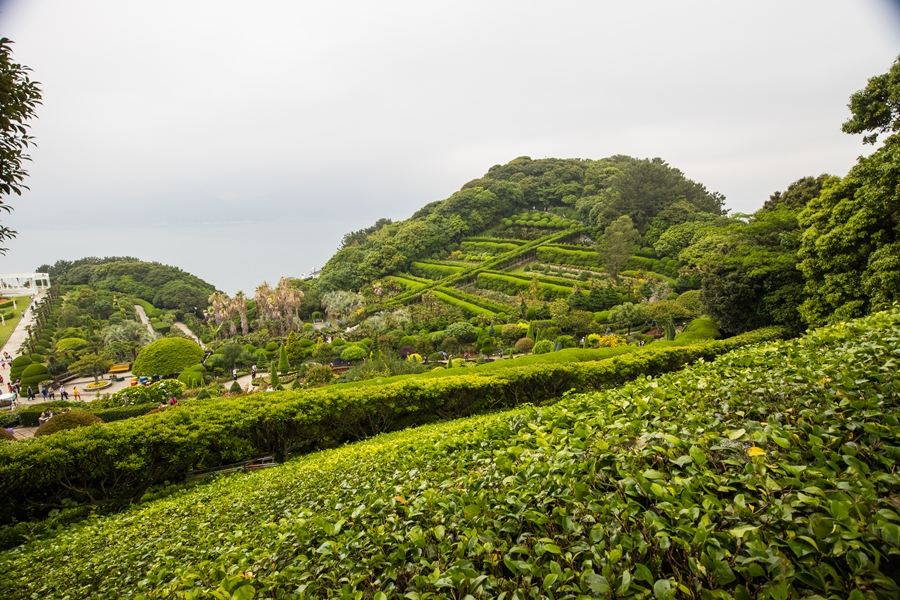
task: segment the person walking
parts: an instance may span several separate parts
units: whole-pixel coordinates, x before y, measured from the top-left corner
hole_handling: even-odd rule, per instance
[[[257,371],[257,367],[254,363],[251,367],[251,380],[256,378]],[[0,380],[0,383],[2,383],[2,380]]]
[[[236,381],[238,376],[236,367],[232,369],[233,380]]]
[[[73,387],[73,393],[74,399],[75,401],[79,401],[81,400],[81,396],[79,391],[77,387]]]
[[[33,390],[31,386],[29,385],[27,389],[27,396],[29,400],[33,400],[35,399],[35,395]]]

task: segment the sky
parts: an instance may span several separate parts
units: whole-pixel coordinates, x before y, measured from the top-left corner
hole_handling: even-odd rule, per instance
[[[758,1],[750,3],[711,1],[486,1],[424,2],[188,1],[0,0],[0,34],[14,41],[15,60],[30,67],[44,94],[32,132],[36,139],[26,194],[10,201],[15,209],[2,223],[20,232],[0,261],[0,273],[30,271],[45,263],[91,256],[125,255],[177,265],[230,293],[322,267],[346,233],[369,225],[379,218],[405,219],[426,203],[448,197],[468,181],[519,156],[598,159],[615,154],[662,158],[711,190],[723,193],[733,212],[753,212],[773,193],[805,175],[845,174],[870,148],[840,130],[849,96],[874,75],[886,72],[900,51],[900,9],[885,0]]]

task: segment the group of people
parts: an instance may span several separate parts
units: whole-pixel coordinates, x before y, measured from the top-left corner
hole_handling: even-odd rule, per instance
[[[166,408],[170,406],[175,407],[178,403],[178,399],[174,396],[170,396],[170,398],[168,402],[164,400],[160,402],[159,406],[156,408]]]

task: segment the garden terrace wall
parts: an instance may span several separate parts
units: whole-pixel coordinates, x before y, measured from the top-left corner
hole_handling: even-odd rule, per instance
[[[526,403],[539,403],[556,398],[568,390],[597,389],[617,385],[640,376],[655,375],[676,369],[699,359],[709,359],[740,346],[782,336],[781,329],[771,328],[724,340],[690,346],[649,349],[595,362],[531,366],[482,375],[467,375],[428,380],[411,379],[378,387],[349,387],[255,394],[243,397],[214,399],[138,418],[62,432],[43,438],[0,444],[0,518],[4,523],[42,514],[67,502],[125,502],[138,500],[151,485],[184,479],[185,473],[272,453],[281,460],[289,456],[435,420],[456,418]]]
[[[410,272],[414,275],[432,280],[439,280],[462,271],[464,267],[421,262],[412,262],[409,268]]]
[[[482,315],[488,317],[492,317],[497,316],[495,312],[481,306],[457,298],[450,294],[448,289],[443,287],[435,287],[432,291],[436,298],[451,305],[461,309],[470,316],[477,316]]]

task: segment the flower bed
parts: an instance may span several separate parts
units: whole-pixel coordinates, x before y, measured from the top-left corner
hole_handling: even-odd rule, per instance
[[[94,382],[84,385],[84,389],[88,390],[93,391],[104,389],[112,385],[112,382],[108,381],[101,381],[97,382]]]

